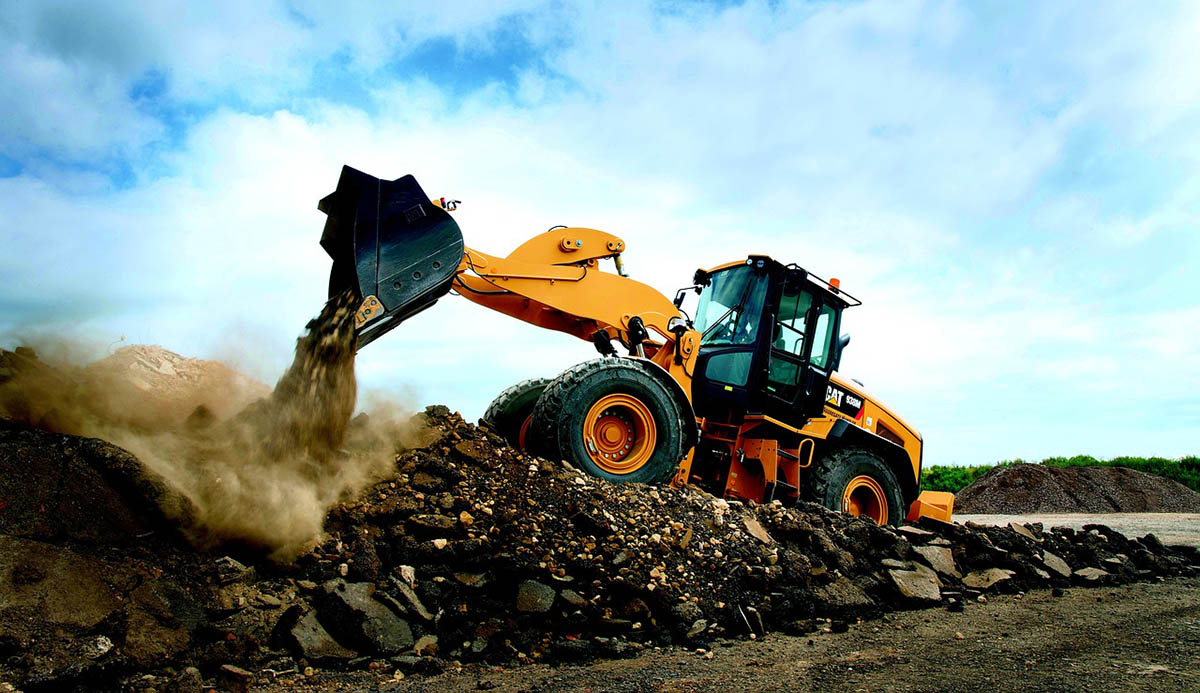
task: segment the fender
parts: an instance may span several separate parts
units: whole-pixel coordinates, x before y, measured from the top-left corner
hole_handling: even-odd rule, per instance
[[[850,423],[843,419],[838,419],[831,428],[825,440],[838,440],[849,446],[860,447],[879,454],[895,475],[900,485],[903,498],[906,507],[916,499],[919,493],[919,481],[912,475],[910,458],[903,447]]]

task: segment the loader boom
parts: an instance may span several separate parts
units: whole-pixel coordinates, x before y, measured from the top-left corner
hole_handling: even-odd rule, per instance
[[[671,301],[647,284],[600,269],[600,260],[611,259],[618,263],[626,243],[612,234],[589,228],[557,228],[532,238],[503,258],[464,246],[460,229],[446,211],[428,198],[412,176],[385,182],[346,166],[336,191],[318,205],[328,216],[321,244],[334,260],[329,295],[353,287],[364,300],[358,315],[360,349],[452,290],[475,303],[544,328],[565,332],[585,340],[615,339],[632,351],[649,358],[679,377],[682,388],[690,393],[687,364],[696,357],[699,334],[683,328],[683,317]]]

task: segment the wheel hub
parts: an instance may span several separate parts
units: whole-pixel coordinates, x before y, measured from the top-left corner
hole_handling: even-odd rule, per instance
[[[842,511],[855,516],[866,516],[882,526],[888,522],[888,506],[885,494],[881,485],[872,477],[865,475],[861,475],[849,480],[843,495]]]
[[[636,397],[624,394],[611,394],[603,397],[591,407],[584,421],[584,439],[589,457],[598,467],[611,474],[627,474],[637,470],[648,461],[654,449],[656,438],[655,423],[649,407]]]

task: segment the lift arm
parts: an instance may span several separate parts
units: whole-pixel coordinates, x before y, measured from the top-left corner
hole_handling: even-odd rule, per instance
[[[691,373],[699,350],[699,333],[689,328],[673,302],[648,285],[600,268],[600,261],[611,258],[619,273],[625,242],[610,233],[588,228],[557,228],[533,237],[503,258],[465,247],[460,229],[447,212],[428,198],[412,176],[385,181],[345,166],[336,191],[322,200],[318,208],[328,216],[321,243],[334,261],[330,282],[330,296],[352,287],[364,301],[357,317],[360,349],[452,290],[475,303],[544,328],[558,330],[595,343],[603,350],[614,338],[637,356],[643,356],[665,368],[690,398]]]

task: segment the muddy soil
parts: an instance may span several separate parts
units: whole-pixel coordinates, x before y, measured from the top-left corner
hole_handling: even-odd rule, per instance
[[[1028,691],[1096,690],[1194,691],[1200,689],[1200,578],[1178,578],[1159,583],[1144,583],[1096,590],[1070,589],[1060,598],[1047,591],[990,597],[987,603],[973,603],[961,614],[940,609],[902,612],[853,625],[848,632],[793,636],[771,635],[759,641],[718,642],[711,659],[691,651],[673,648],[646,652],[636,658],[557,668],[539,665],[510,668],[471,666],[423,680],[381,681],[379,675],[318,673],[308,678],[286,676],[257,690],[335,690],[358,688],[439,693],[447,690],[548,691],[571,690],[607,691],[848,690],[949,691],[1023,690]]]

